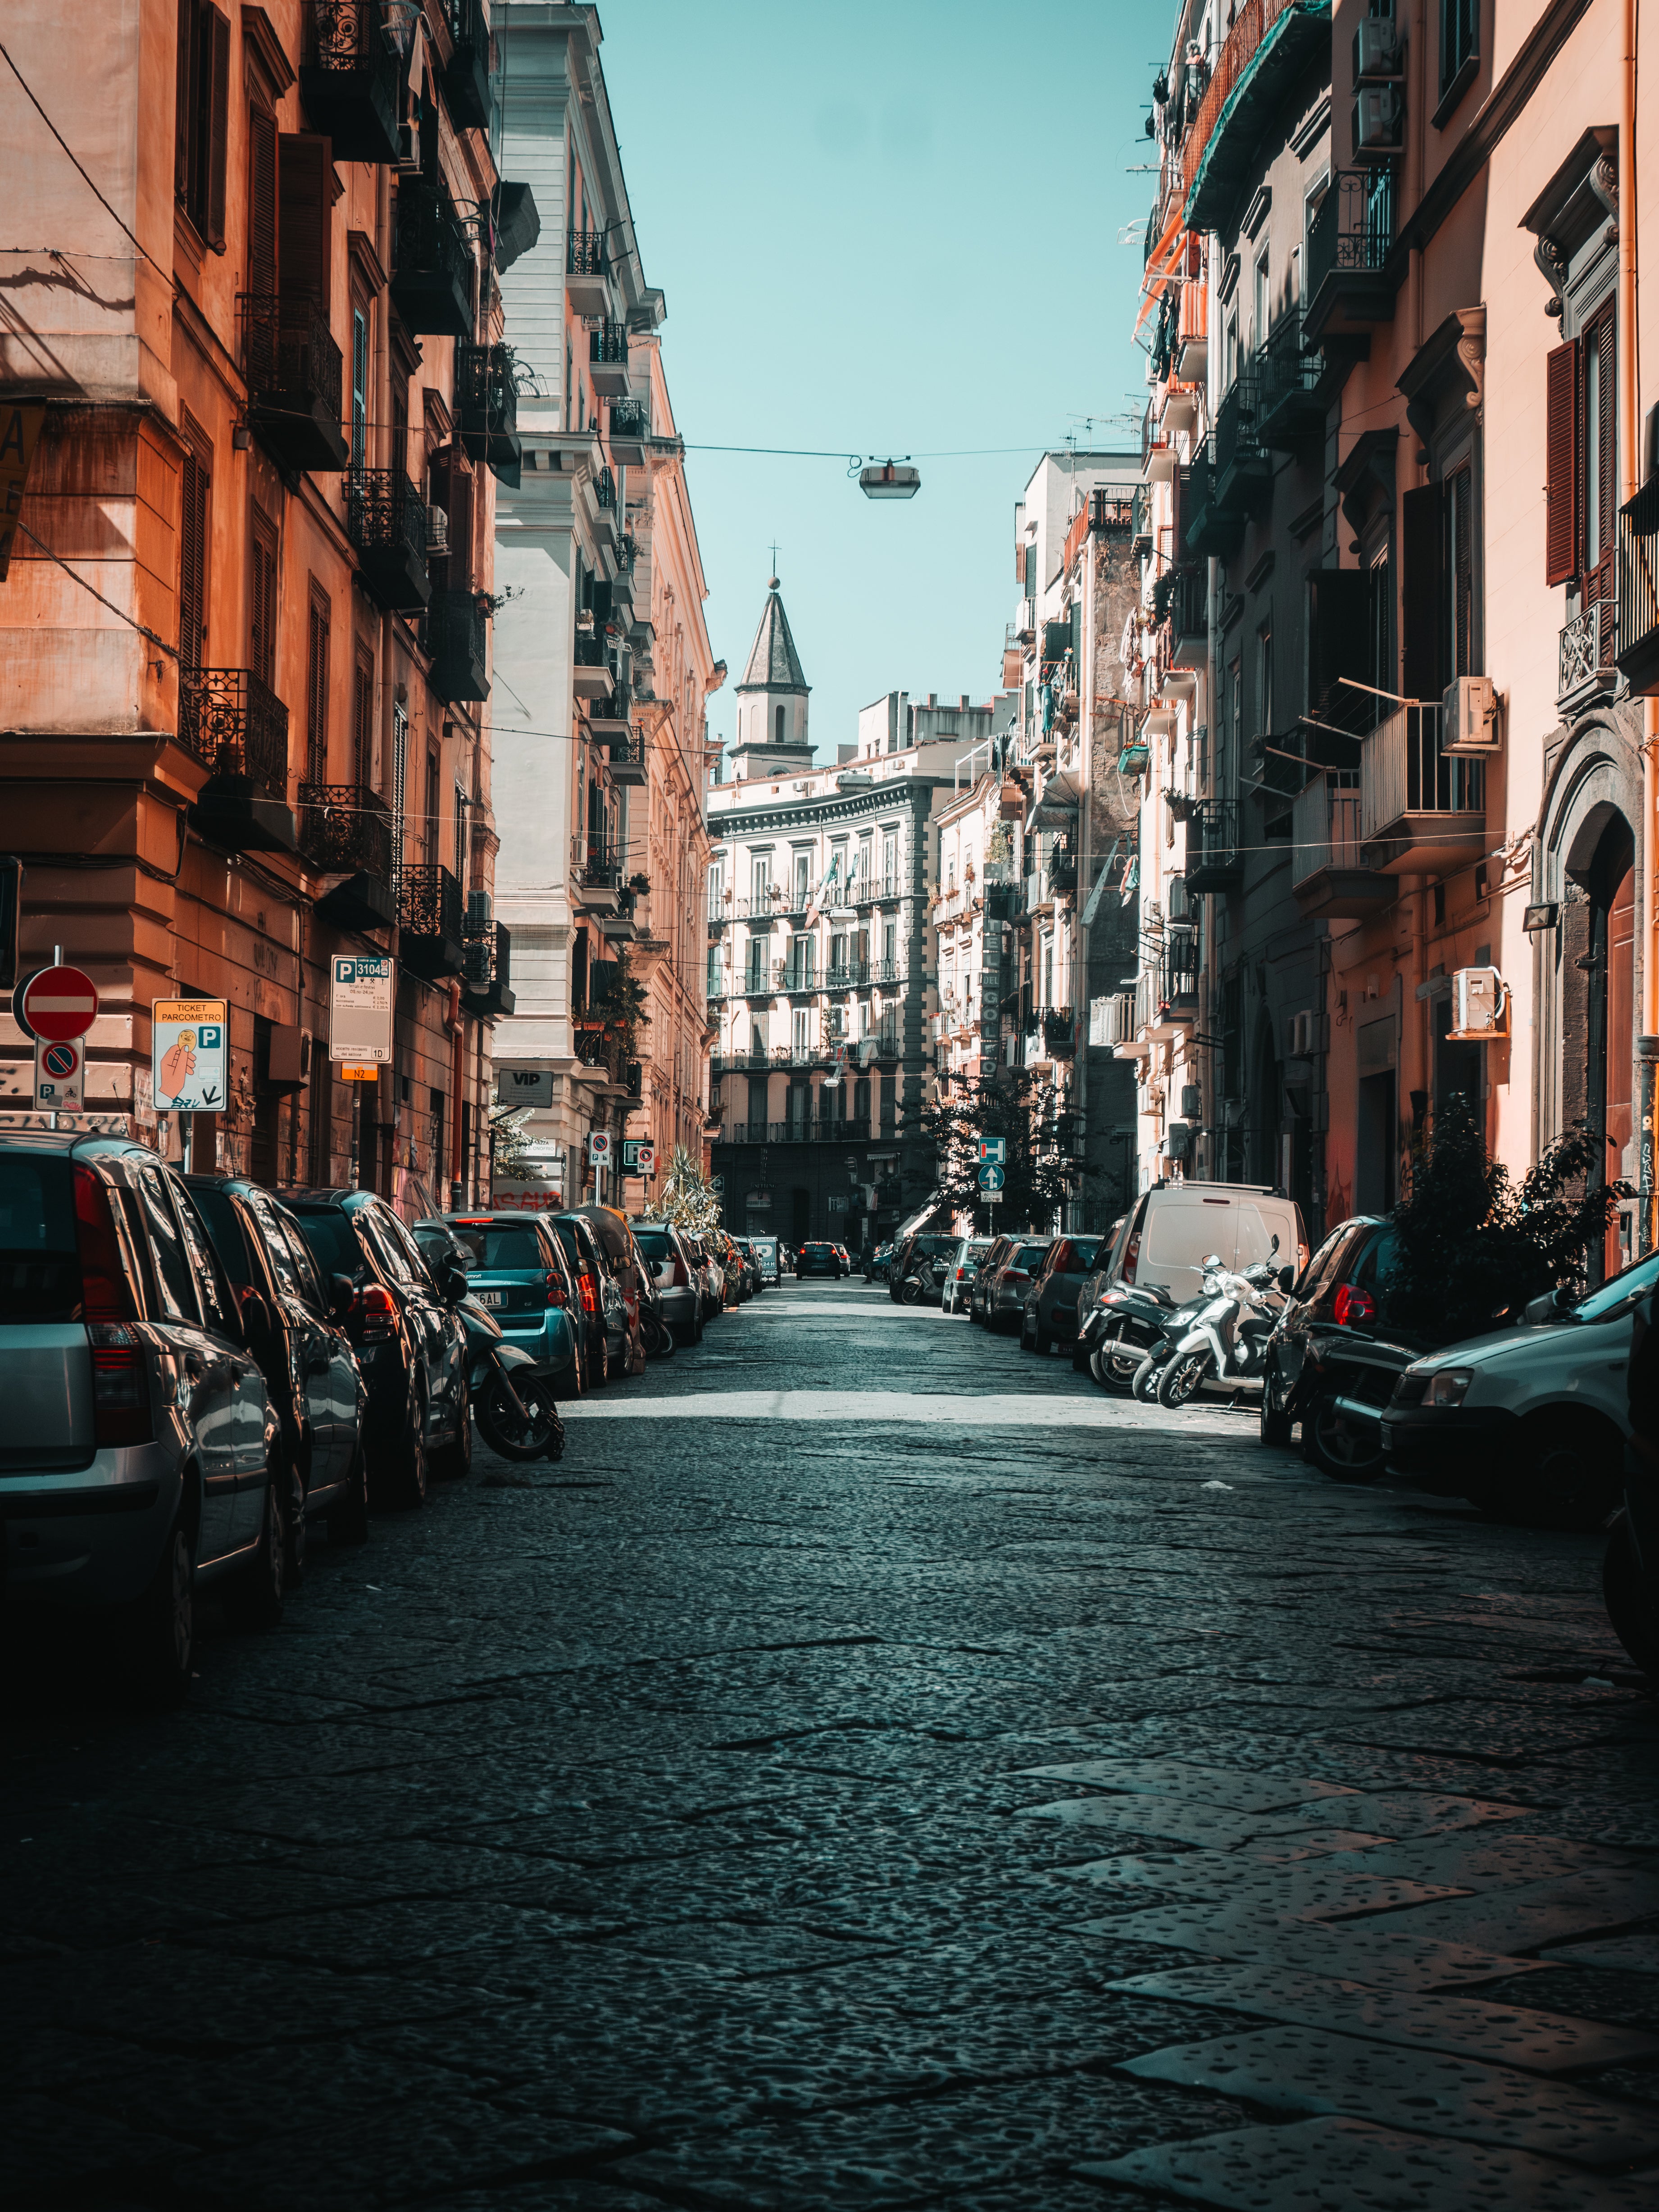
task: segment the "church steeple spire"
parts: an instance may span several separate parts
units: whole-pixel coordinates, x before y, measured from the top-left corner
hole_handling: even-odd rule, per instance
[[[762,774],[774,768],[799,768],[811,760],[811,747],[808,732],[808,686],[781,600],[778,576],[769,579],[768,596],[742,680],[738,685],[738,731],[732,750],[732,764],[738,776]]]

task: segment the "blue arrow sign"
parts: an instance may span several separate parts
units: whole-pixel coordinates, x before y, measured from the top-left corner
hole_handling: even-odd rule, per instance
[[[1006,1171],[1002,1166],[995,1164],[987,1164],[980,1168],[978,1176],[979,1188],[984,1191],[1000,1191],[1005,1187]]]

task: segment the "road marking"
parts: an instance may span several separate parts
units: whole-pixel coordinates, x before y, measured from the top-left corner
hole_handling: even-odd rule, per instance
[[[1103,1396],[1006,1392],[982,1395],[847,1389],[705,1391],[647,1398],[566,1404],[563,1419],[759,1419],[890,1425],[899,1422],[951,1427],[1011,1426],[1073,1429],[1152,1429],[1167,1431],[1175,1425],[1165,1410]],[[1176,1417],[1182,1433],[1239,1437],[1245,1434],[1238,1418],[1189,1407]]]

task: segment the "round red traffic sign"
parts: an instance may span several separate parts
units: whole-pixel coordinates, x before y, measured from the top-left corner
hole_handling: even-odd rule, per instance
[[[99,996],[90,977],[76,967],[61,965],[45,968],[29,980],[21,995],[21,1009],[30,1032],[37,1037],[52,1042],[71,1042],[83,1036],[91,1029],[99,1011]]]

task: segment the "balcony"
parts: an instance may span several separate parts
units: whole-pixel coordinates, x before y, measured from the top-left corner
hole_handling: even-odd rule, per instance
[[[1153,979],[1150,972],[1143,969],[1137,977],[1134,992],[1128,1006],[1127,1023],[1123,1023],[1121,1035],[1114,1047],[1114,1057],[1123,1060],[1148,1060],[1151,1054],[1150,1028],[1155,1014]]]
[[[444,702],[483,702],[489,697],[485,611],[477,594],[469,590],[447,589],[434,594],[427,613],[425,643],[430,663],[429,679],[433,690]]]
[[[381,10],[366,0],[311,0],[308,58],[301,63],[299,77],[301,99],[312,129],[329,137],[334,160],[391,166],[398,159],[398,58],[381,34]]]
[[[179,739],[210,772],[190,814],[192,824],[215,844],[233,851],[295,849],[294,818],[287,805],[289,709],[258,677],[248,670],[180,669]]]
[[[642,465],[650,434],[648,405],[643,398],[625,397],[612,400],[608,410],[608,441],[612,458],[619,465]]]
[[[443,91],[452,120],[458,129],[487,130],[490,118],[489,74],[490,30],[482,0],[443,0],[443,9],[451,35],[452,55],[442,73]]]
[[[1072,1008],[1047,1008],[1042,1012],[1041,1024],[1046,1049],[1053,1060],[1067,1060],[1075,1058],[1077,1045],[1077,1019]]]
[[[243,368],[247,387],[249,423],[270,456],[289,471],[340,471],[349,464],[349,447],[341,430],[343,362],[325,319],[310,296],[284,299],[275,294],[241,294],[237,300]]]
[[[1253,169],[1260,164],[1262,144],[1282,101],[1309,64],[1322,56],[1328,67],[1331,0],[1248,0],[1238,10],[1188,130],[1182,151],[1186,226],[1195,232],[1226,228]]]
[[[465,966],[463,905],[459,884],[450,871],[440,865],[423,865],[403,869],[398,910],[400,962],[405,969],[430,982],[462,973]]]
[[[511,988],[511,937],[506,926],[498,922],[484,925],[480,930],[467,929],[464,941],[465,965],[462,973],[461,1003],[464,1010],[476,1018],[489,1024],[514,1013],[517,1001]]]
[[[1192,558],[1212,556],[1224,559],[1236,550],[1243,537],[1243,514],[1224,508],[1216,496],[1212,447],[1207,439],[1194,450],[1187,474],[1188,504],[1182,517],[1182,551]]]
[[[806,994],[817,992],[823,987],[815,963],[793,959],[778,959],[772,963],[772,988],[778,993]]]
[[[596,394],[609,398],[624,398],[628,393],[628,369],[629,350],[627,326],[623,321],[605,319],[589,335],[589,374]]]
[[[391,926],[398,915],[392,888],[397,836],[395,819],[385,801],[369,787],[354,784],[334,786],[313,783],[300,786],[299,848],[317,871],[343,878],[316,903],[319,915],[336,927],[368,931]]]
[[[1177,667],[1202,670],[1208,656],[1208,579],[1202,568],[1187,567],[1172,571],[1169,600],[1169,629],[1171,662]]]
[[[1243,870],[1238,848],[1236,802],[1211,798],[1199,802],[1188,814],[1186,887],[1192,893],[1229,893],[1242,886]]]
[[[831,991],[856,988],[868,984],[872,979],[872,963],[867,960],[849,962],[832,963],[827,971],[824,979],[825,988]]]
[[[501,344],[481,346],[465,341],[458,348],[456,363],[457,414],[462,446],[469,456],[498,471],[519,469],[521,460],[521,443],[516,426],[518,397],[510,349]]]
[[[619,740],[612,739],[608,745],[609,769],[612,781],[616,785],[644,787],[647,782],[647,742],[643,732],[630,734]]]
[[[622,874],[620,858],[612,848],[598,842],[577,839],[571,881],[574,902],[579,908],[595,913],[615,913],[619,909]]]
[[[1075,854],[1067,845],[1057,844],[1051,854],[1047,871],[1048,886],[1051,895],[1074,892],[1077,887],[1078,869]]]
[[[1093,532],[1113,538],[1130,538],[1133,534],[1135,524],[1135,504],[1133,498],[1097,489],[1090,493],[1089,528]]]
[[[468,338],[472,333],[475,264],[471,243],[446,192],[421,178],[405,177],[400,180],[396,205],[393,269],[390,287],[392,301],[409,331],[416,334]]]
[[[1483,762],[1445,754],[1442,748],[1441,714],[1438,706],[1400,707],[1364,741],[1361,762],[1361,833],[1365,867],[1392,875],[1412,873],[1443,877],[1462,864],[1480,860],[1486,850]]]
[[[1142,557],[1152,550],[1151,500],[1144,483],[1134,486],[1131,501],[1130,553],[1132,557]]]
[[[1260,398],[1257,434],[1263,447],[1278,451],[1299,451],[1309,438],[1322,434],[1327,412],[1323,391],[1324,360],[1320,349],[1305,345],[1301,313],[1294,309],[1282,319],[1256,357]]]
[[[1338,171],[1309,228],[1306,304],[1304,317],[1304,343],[1317,343],[1334,335],[1367,334],[1378,324],[1394,319],[1395,287],[1386,272],[1394,239],[1394,186],[1391,169]]]
[[[590,701],[586,713],[587,732],[592,741],[611,746],[626,743],[630,736],[629,702],[626,693],[612,691]]]
[[[1617,680],[1618,601],[1611,596],[1590,602],[1559,631],[1558,650],[1558,706],[1565,713],[1576,712],[1598,693],[1612,693]]]
[[[573,688],[575,697],[586,702],[610,697],[615,690],[617,679],[605,639],[597,629],[587,632],[577,631],[574,638],[573,659]]]
[[[774,994],[770,972],[767,963],[763,960],[750,963],[743,971],[741,980],[735,987],[740,995],[750,999],[769,999]]]
[[[1173,929],[1156,969],[1149,971],[1152,985],[1152,1018],[1147,1025],[1149,1035],[1155,1039],[1173,1038],[1196,1020],[1198,1012],[1198,963],[1196,935],[1190,929]]]
[[[584,318],[604,318],[611,304],[611,291],[604,231],[582,231],[573,228],[567,231],[566,295],[573,312]]]
[[[1217,411],[1214,442],[1214,495],[1218,507],[1238,514],[1247,514],[1258,505],[1271,486],[1272,461],[1259,430],[1260,393],[1257,370],[1253,367],[1243,370],[1222,398]]]
[[[358,470],[347,479],[346,533],[358,556],[360,577],[365,589],[384,610],[407,614],[422,612],[432,596],[427,566],[428,512],[414,485],[398,470]]]
[[[1650,695],[1659,690],[1659,482],[1650,483],[1620,510],[1618,546],[1618,664],[1634,693]]]
[[[1362,851],[1361,826],[1362,794],[1357,787],[1339,787],[1327,774],[1321,773],[1297,796],[1292,811],[1291,886],[1298,908],[1306,918],[1361,919],[1395,902],[1400,889],[1393,878],[1366,866]]]

